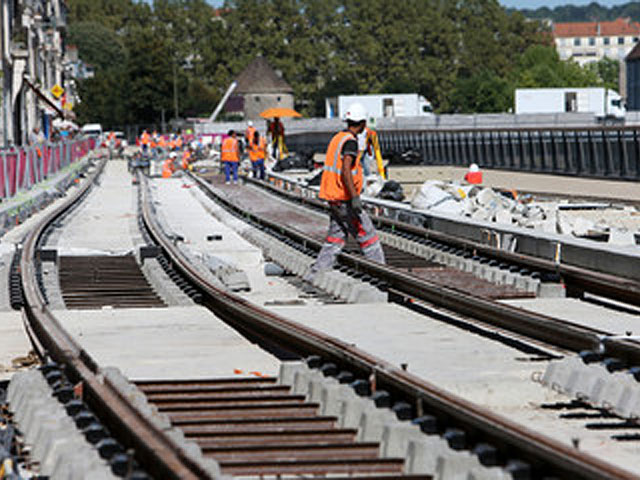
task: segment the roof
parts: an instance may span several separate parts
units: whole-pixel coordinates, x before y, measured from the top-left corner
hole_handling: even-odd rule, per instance
[[[627,61],[631,61],[640,60],[640,43],[639,43],[635,45],[635,46],[627,56],[625,60]]]
[[[258,57],[253,60],[237,78],[237,85],[235,91],[236,94],[259,93],[293,93],[293,88],[283,79],[278,75],[263,57]]]
[[[596,22],[579,22],[555,23],[553,29],[553,33],[555,37],[582,37],[605,36],[619,36],[640,35],[640,23],[631,21],[630,18],[619,18],[614,21]]]

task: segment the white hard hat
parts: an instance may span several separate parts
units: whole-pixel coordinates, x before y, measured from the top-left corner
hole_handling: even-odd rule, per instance
[[[479,166],[477,164],[473,163],[472,163],[469,168],[469,172],[470,172],[474,173],[479,172]]]
[[[248,122],[248,126],[253,126],[253,121],[249,120]]]
[[[359,122],[367,119],[367,115],[366,110],[362,104],[358,103],[354,103],[349,106],[345,115],[345,120],[349,120],[355,122]]]
[[[170,158],[176,158],[176,156],[177,156],[175,152],[171,152],[169,155]]]

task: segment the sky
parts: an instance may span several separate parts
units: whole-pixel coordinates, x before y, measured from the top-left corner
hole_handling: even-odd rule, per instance
[[[499,0],[502,5],[506,7],[523,8],[533,9],[544,6],[551,8],[558,6],[571,4],[576,5],[587,5],[593,2],[594,0]],[[628,3],[632,0],[596,0],[600,5],[609,7],[612,6]],[[223,4],[223,0],[207,0],[209,4],[218,7]]]
[[[593,2],[595,0],[499,0],[502,5],[506,7],[521,8],[533,9],[545,6],[553,8],[557,6],[569,5],[569,4],[578,6],[587,5]],[[608,7],[618,5],[629,3],[631,0],[596,0],[600,5]]]

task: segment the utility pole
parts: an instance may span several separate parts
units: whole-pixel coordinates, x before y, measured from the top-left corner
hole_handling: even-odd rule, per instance
[[[174,57],[173,66],[173,83],[174,115],[174,119],[177,123],[179,117],[178,112],[179,114],[178,107],[178,100],[177,77],[177,62]]]

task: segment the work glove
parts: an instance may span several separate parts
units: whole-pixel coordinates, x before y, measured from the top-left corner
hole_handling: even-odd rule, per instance
[[[361,200],[359,196],[358,196],[351,198],[350,203],[351,208],[354,213],[359,214],[363,211],[363,205]]]

